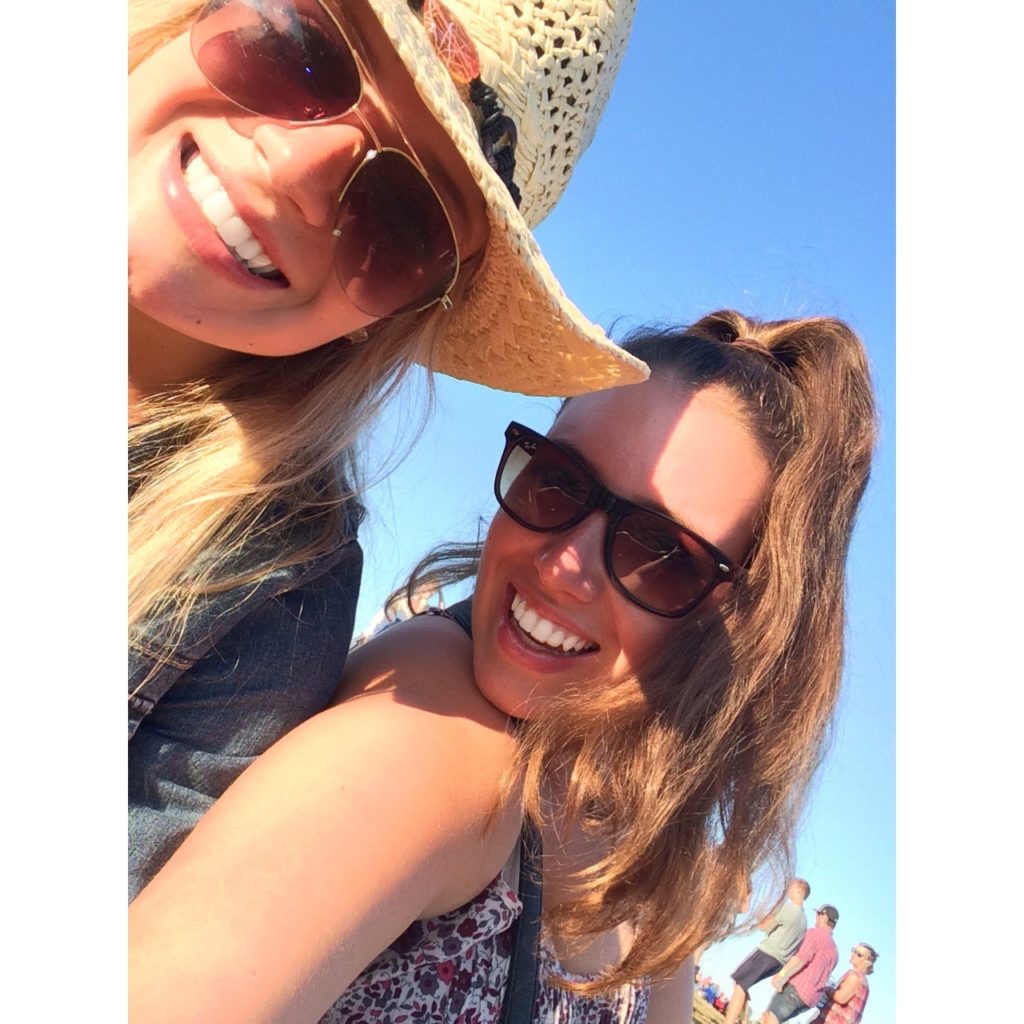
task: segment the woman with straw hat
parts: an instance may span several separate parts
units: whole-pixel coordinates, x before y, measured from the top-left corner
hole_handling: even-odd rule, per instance
[[[564,296],[529,232],[555,204],[600,118],[628,37],[634,3],[399,0],[130,0],[129,195],[129,717],[130,893],[136,894],[239,772],[276,739],[329,702],[348,649],[361,572],[358,444],[364,428],[414,363],[491,386],[531,394],[575,394],[645,379],[645,366],[610,343]]]

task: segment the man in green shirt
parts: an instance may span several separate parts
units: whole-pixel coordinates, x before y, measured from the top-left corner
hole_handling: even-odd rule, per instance
[[[766,938],[733,972],[734,988],[724,1016],[724,1024],[736,1024],[747,1001],[749,989],[755,984],[777,973],[799,946],[807,927],[806,916],[803,906],[810,893],[810,886],[804,879],[794,878],[786,889],[786,899],[774,912],[761,921],[758,927],[767,933]]]

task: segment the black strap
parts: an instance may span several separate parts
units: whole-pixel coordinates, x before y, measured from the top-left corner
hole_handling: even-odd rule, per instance
[[[459,602],[447,609],[447,616],[457,622],[470,637],[472,637],[471,626],[472,610],[471,597]]]
[[[468,598],[448,608],[443,608],[432,606],[428,607],[422,612],[417,614],[438,616],[451,620],[461,627],[468,637],[472,638],[471,623],[471,598]]]
[[[518,895],[523,908],[513,927],[513,943],[501,1020],[502,1024],[530,1024],[533,1019],[539,977],[538,962],[539,930],[542,905],[542,887],[540,865],[541,843],[538,832],[528,822],[524,827],[520,844],[520,858]]]

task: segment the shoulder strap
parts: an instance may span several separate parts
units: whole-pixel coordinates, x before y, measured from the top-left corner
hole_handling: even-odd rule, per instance
[[[428,614],[446,618],[458,624],[468,636],[472,637],[471,626],[471,604],[472,598],[468,598],[453,605],[449,608],[441,608],[432,606],[425,609],[421,614]]]
[[[471,627],[472,609],[472,598],[468,598],[453,605],[448,611],[449,617],[456,621],[467,634],[472,637]]]
[[[522,910],[513,927],[513,945],[501,1020],[502,1024],[530,1024],[533,1019],[538,983],[538,953],[540,918],[542,905],[542,885],[540,865],[541,843],[539,834],[531,824],[525,822],[520,843],[519,894]]]

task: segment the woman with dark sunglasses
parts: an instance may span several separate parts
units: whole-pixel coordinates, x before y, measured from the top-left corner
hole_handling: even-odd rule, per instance
[[[558,198],[603,109],[628,34],[633,5],[583,0],[573,30],[562,34],[541,3],[524,14],[512,0],[196,0],[130,0],[129,153],[129,544],[129,772],[130,896],[134,896],[243,768],[284,733],[329,703],[349,646],[362,564],[358,535],[361,480],[380,478],[381,467],[360,468],[354,454],[364,428],[415,362],[469,380],[522,393],[573,394],[645,378],[643,364],[619,350],[565,298],[529,232]],[[548,61],[557,34],[562,61]]]
[[[532,1020],[663,1024],[689,1014],[693,950],[731,928],[736,895],[766,862],[790,876],[791,836],[836,703],[842,657],[844,565],[856,511],[868,474],[876,424],[864,347],[846,325],[828,317],[763,324],[720,311],[683,330],[640,332],[624,346],[653,369],[650,381],[567,400],[546,437],[518,423],[509,426],[494,483],[500,506],[481,552],[450,549],[415,573],[410,588],[476,575],[471,602],[396,625],[351,654],[335,706],[295,730],[241,775],[129,911],[133,1021],[499,1021],[519,904],[509,860],[522,829],[540,836],[543,919]]]

